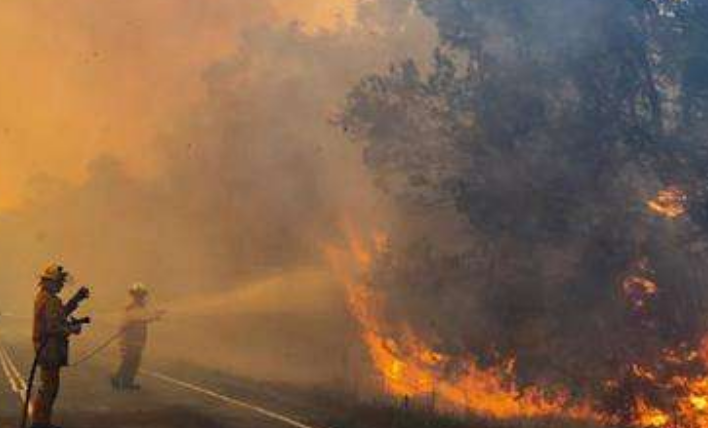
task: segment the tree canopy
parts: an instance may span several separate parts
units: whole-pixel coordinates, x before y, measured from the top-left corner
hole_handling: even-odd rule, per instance
[[[406,317],[450,352],[493,361],[499,357],[517,356],[519,377],[527,382],[546,377],[581,390],[602,391],[601,380],[622,378],[627,365],[638,362],[654,367],[666,349],[696,348],[707,327],[708,207],[708,3],[698,0],[420,0],[417,5],[438,27],[440,42],[428,65],[409,61],[392,66],[389,72],[366,77],[351,91],[340,122],[364,148],[365,161],[383,189],[406,210],[413,207],[435,216],[436,210],[452,203],[472,230],[466,239],[477,255],[470,264],[448,266],[439,262],[446,258],[428,244],[394,244],[386,269],[396,274],[384,276],[400,310],[395,317]],[[671,217],[652,211],[649,203],[659,195],[674,199],[686,211]],[[632,280],[657,286],[655,294],[632,284]],[[641,303],[632,297],[634,286],[639,288]]]

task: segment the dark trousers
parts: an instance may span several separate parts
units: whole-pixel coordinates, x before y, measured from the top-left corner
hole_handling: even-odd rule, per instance
[[[51,368],[40,367],[40,385],[36,394],[31,403],[31,417],[32,425],[36,427],[49,427],[51,423],[53,407],[59,392],[60,384],[60,367],[49,367]]]
[[[141,362],[142,360],[143,348],[128,348],[121,350],[121,361],[117,371],[114,377],[114,383],[119,387],[129,387],[134,385],[136,376],[140,368]]]

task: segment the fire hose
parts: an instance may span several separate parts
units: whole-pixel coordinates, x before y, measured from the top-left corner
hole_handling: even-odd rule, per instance
[[[116,341],[124,333],[124,328],[121,328],[106,340],[87,353],[79,359],[68,366],[73,368],[78,366],[90,360],[100,353]]]
[[[27,387],[24,397],[24,401],[21,427],[25,427],[27,421],[29,409],[29,403],[31,396],[39,358],[46,345],[46,341],[41,344],[35,355],[28,380]],[[79,359],[67,366],[70,368],[74,368],[89,361],[99,354],[119,339],[126,328],[121,328],[103,342],[88,352]],[[90,318],[86,318],[73,322],[90,323]]]
[[[103,351],[121,337],[126,330],[128,328],[124,326],[118,329],[114,334],[109,337],[102,343],[97,346],[88,352],[83,356],[79,359],[68,366],[70,367],[76,367],[92,359]],[[150,323],[159,320],[160,315],[158,318],[151,319],[146,321],[146,323]]]
[[[38,359],[46,345],[46,340],[36,352],[28,379],[27,387],[24,398],[23,414],[21,427],[25,427],[28,415],[29,406],[29,402],[31,395],[38,365]],[[125,329],[126,328],[121,328],[103,342],[88,352],[79,359],[67,366],[70,368],[74,368],[92,359],[103,351],[121,337]],[[85,318],[74,322],[90,323],[90,318]]]
[[[40,357],[47,344],[48,339],[45,339],[40,345],[35,354],[27,383],[23,406],[21,423],[20,427],[25,428],[28,419],[29,409],[33,386]],[[103,342],[88,352],[79,359],[69,365],[70,368],[74,368],[92,359],[107,348],[122,336],[126,328],[122,327]],[[82,325],[91,323],[91,319],[87,317],[79,319],[70,318],[69,325]],[[159,317],[153,320],[159,320]]]
[[[32,392],[40,357],[49,342],[49,338],[45,338],[37,349],[34,356],[33,361],[26,385],[26,389],[24,397],[21,422],[20,427],[23,428],[27,427],[27,423],[29,411],[29,406],[31,398]],[[80,326],[91,323],[91,319],[87,317],[79,319],[71,318],[69,321],[69,325],[76,326]]]

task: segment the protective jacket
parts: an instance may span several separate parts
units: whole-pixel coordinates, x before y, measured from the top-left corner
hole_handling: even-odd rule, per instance
[[[68,339],[70,332],[66,318],[72,309],[65,307],[58,296],[47,291],[44,287],[40,287],[36,295],[34,306],[33,335],[34,352],[38,352],[38,366],[45,368],[58,368],[68,365],[69,351],[69,343]]]
[[[122,351],[141,349],[145,347],[147,340],[148,324],[158,319],[157,314],[144,306],[134,303],[130,303],[126,308],[121,328],[120,347]]]

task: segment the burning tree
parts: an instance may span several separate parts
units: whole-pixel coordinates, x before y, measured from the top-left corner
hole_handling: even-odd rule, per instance
[[[388,73],[366,77],[351,91],[341,123],[354,139],[363,143],[365,162],[386,192],[398,201],[403,217],[413,211],[434,218],[451,205],[465,220],[468,232],[456,238],[465,250],[445,250],[435,243],[435,227],[411,240],[412,230],[402,222],[385,253],[370,269],[369,286],[385,296],[386,335],[404,342],[408,327],[446,359],[436,369],[449,378],[461,377],[458,363],[473,360],[479,368],[496,368],[513,360],[512,379],[520,386],[561,386],[576,398],[590,398],[594,409],[616,422],[664,425],[706,422],[706,389],[698,387],[706,375],[706,365],[699,352],[707,328],[708,206],[708,55],[708,3],[698,0],[537,0],[423,0],[417,5],[437,26],[441,40],[428,68],[410,61],[393,66]]]

